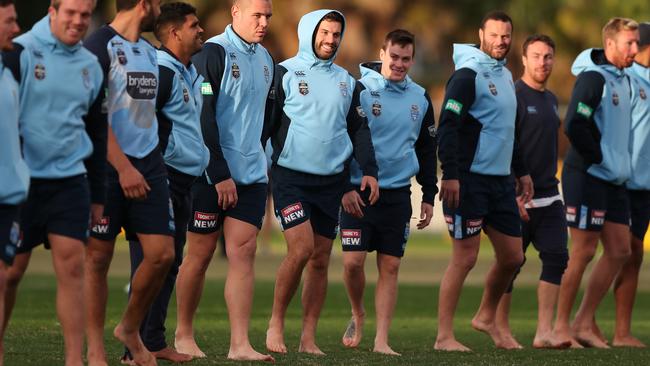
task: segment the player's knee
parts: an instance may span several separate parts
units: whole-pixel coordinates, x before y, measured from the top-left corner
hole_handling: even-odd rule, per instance
[[[473,254],[468,254],[454,260],[454,265],[461,270],[467,272],[474,268],[475,265],[477,261],[478,256],[478,252]]]
[[[399,271],[400,263],[399,261],[386,261],[382,262],[379,269],[380,273],[380,275],[391,276],[397,276]]]
[[[592,261],[596,253],[596,247],[591,247],[587,248],[583,248],[580,250],[576,251],[572,251],[571,256],[571,260],[574,261],[574,260],[586,265],[588,263]]]
[[[13,267],[8,267],[10,268],[6,271],[5,278],[6,287],[9,288],[16,289],[19,284],[23,276],[24,272],[24,271],[18,269]]]
[[[362,258],[358,259],[357,258],[353,259],[346,259],[344,262],[344,269],[347,274],[357,274],[364,271],[364,262]]]
[[[611,259],[616,261],[625,262],[630,258],[631,254],[631,249],[629,245],[616,245],[614,246],[610,246],[609,248],[605,248],[604,255],[609,257]]]
[[[309,265],[313,271],[326,272],[328,268],[330,256],[329,253],[314,253],[309,259]]]
[[[524,255],[522,251],[518,251],[512,253],[497,260],[500,266],[501,266],[509,271],[517,272],[524,262]]]
[[[544,252],[540,254],[540,258],[542,261],[542,272],[540,278],[540,280],[556,285],[560,285],[562,277],[567,267],[568,263],[568,253],[564,252],[552,253]]]

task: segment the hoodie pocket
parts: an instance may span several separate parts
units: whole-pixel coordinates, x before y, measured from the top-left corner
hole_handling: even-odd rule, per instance
[[[481,131],[478,143],[470,171],[474,173],[490,175],[509,175],[513,151],[513,141],[509,141],[499,136],[483,131]]]
[[[603,158],[600,164],[591,166],[588,171],[595,176],[604,180],[618,184],[621,184],[630,178],[631,170],[631,162],[629,154],[625,151],[618,151],[607,144],[601,142],[601,150]]]
[[[339,133],[328,139],[317,137],[295,128],[290,127],[284,145],[284,147],[279,157],[278,163],[284,167],[312,174],[325,175],[331,175],[339,173],[343,170],[343,164],[352,154],[352,144],[346,130]]]

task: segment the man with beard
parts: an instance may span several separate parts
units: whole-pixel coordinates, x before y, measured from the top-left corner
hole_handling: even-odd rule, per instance
[[[519,344],[499,334],[495,321],[496,312],[499,301],[523,259],[520,220],[516,201],[515,182],[511,174],[512,166],[522,202],[528,202],[534,193],[531,178],[527,173],[516,144],[515,125],[517,102],[511,74],[505,67],[505,57],[510,49],[512,29],[512,19],[504,12],[496,11],[485,15],[479,30],[480,46],[459,44],[454,45],[454,59],[456,70],[448,82],[439,125],[439,155],[443,172],[440,195],[449,232],[453,240],[453,255],[441,282],[438,313],[439,325],[435,349],[450,351],[470,351],[467,347],[456,340],[453,331],[453,318],[464,280],[476,261],[480,244],[480,232],[484,228],[494,247],[496,261],[488,274],[480,306],[472,321],[473,328],[488,333],[498,348],[517,348]]]
[[[626,181],[626,186],[630,200],[631,226],[631,248],[632,254],[619,273],[614,284],[614,291],[616,302],[616,322],[614,338],[612,342],[613,346],[645,347],[645,344],[631,334],[631,319],[638,282],[639,273],[643,259],[644,249],[643,240],[648,228],[650,216],[650,101],[647,97],[650,93],[650,23],[639,23],[639,51],[635,58],[635,63],[626,70],[632,81],[632,132],[630,144],[632,153],[631,158],[632,168],[630,180]]]
[[[107,297],[107,274],[114,250],[116,237],[124,227],[129,240],[138,239],[143,248],[143,261],[132,277],[128,305],[122,318],[112,334],[131,351],[135,363],[141,365],[156,365],[155,357],[143,345],[139,330],[145,315],[159,291],[174,259],[174,228],[173,211],[167,184],[167,173],[159,147],[158,124],[155,111],[158,86],[158,66],[155,48],[140,36],[142,32],[152,30],[155,19],[160,11],[159,0],[116,0],[117,15],[112,22],[96,31],[85,43],[86,47],[97,55],[105,75],[106,94],[102,110],[91,115],[93,121],[109,120],[108,157],[109,164],[107,201],[103,216],[93,228],[87,249],[85,274],[86,294],[86,325],[89,365],[106,365],[103,336]]]
[[[571,341],[576,347],[583,346],[601,348],[608,348],[594,321],[597,308],[623,265],[630,257],[630,204],[624,183],[631,177],[630,139],[631,123],[631,97],[630,81],[624,69],[631,66],[638,51],[639,32],[637,22],[624,18],[613,18],[604,26],[602,34],[604,49],[587,49],[576,58],[571,71],[577,76],[566,118],[566,133],[571,143],[562,171],[562,182],[566,208],[566,217],[572,240],[568,266],[563,276],[559,296],[555,331],[558,341],[564,342]],[[603,244],[603,254],[592,271],[580,307],[571,326],[569,320],[574,301],[585,269],[595,255],[599,239]]]
[[[20,233],[18,213],[19,206],[27,197],[29,182],[29,169],[22,158],[18,125],[19,117],[19,91],[17,81],[12,74],[11,70],[5,67],[1,53],[0,56],[0,109],[3,113],[3,117],[0,121],[0,128],[3,132],[0,136],[0,174],[3,178],[0,182],[0,365],[3,365],[4,347],[3,343],[4,335],[5,296],[7,281],[7,269],[13,264]],[[13,0],[0,0],[0,51],[11,51],[14,47],[12,40],[20,31],[17,21],[17,16]]]
[[[224,233],[228,262],[228,272],[224,291],[230,322],[230,342],[228,359],[273,361],[272,356],[256,352],[250,343],[248,335],[254,288],[254,264],[256,249],[256,239],[264,217],[267,191],[267,171],[262,139],[266,100],[273,78],[273,61],[269,53],[260,43],[266,35],[272,13],[272,2],[268,0],[234,0],[231,8],[232,24],[226,27],[225,32],[206,41],[201,51],[192,58],[197,70],[205,79],[201,85],[203,100],[201,123],[204,141],[210,152],[210,162],[204,173],[192,187],[192,219],[188,227],[188,253],[180,267],[177,288],[178,319],[175,342],[178,351],[197,357],[206,357],[194,340],[192,321],[201,296],[206,272],[222,229]]]
[[[553,319],[559,291],[560,282],[568,261],[567,238],[567,228],[562,198],[558,191],[557,166],[559,117],[556,96],[545,87],[554,65],[555,44],[551,38],[545,35],[532,35],[527,38],[523,45],[522,61],[524,66],[524,75],[515,84],[517,99],[517,113],[516,128],[519,132],[523,157],[532,177],[535,193],[532,201],[525,205],[518,197],[518,203],[522,220],[523,253],[531,242],[539,252],[539,256],[542,262],[542,270],[537,291],[538,299],[538,324],[533,343],[534,348],[565,348],[571,345],[567,342],[558,342],[553,335]],[[501,299],[497,313],[497,326],[502,336],[511,339],[512,344],[518,344],[512,335],[508,320],[513,286],[511,285]]]
[[[368,202],[373,205],[378,199],[377,168],[366,117],[359,99],[361,87],[348,72],[334,63],[345,28],[345,19],[340,12],[332,10],[317,10],[302,16],[298,26],[299,48],[297,56],[284,61],[277,66],[273,89],[269,95],[269,125],[273,151],[271,169],[275,210],[287,243],[287,255],[278,269],[275,286],[273,308],[266,339],[267,350],[285,354],[287,350],[284,340],[284,322],[287,308],[300,282],[302,273],[306,266],[306,276],[302,294],[303,323],[299,352],[323,355],[315,340],[317,322],[326,296],[328,267],[333,240],[337,234],[338,214],[342,196],[349,187],[349,163],[353,153],[361,172],[360,189],[365,195],[370,191]]]
[[[140,330],[144,345],[156,358],[177,362],[191,361],[192,356],[180,353],[168,346],[165,340],[165,322],[168,306],[183,255],[187,224],[189,220],[191,196],[190,189],[197,176],[201,175],[208,164],[209,152],[204,144],[200,128],[200,119],[202,100],[200,90],[203,79],[198,73],[191,61],[191,56],[201,49],[203,29],[200,27],[195,8],[189,4],[178,2],[161,5],[161,14],[157,19],[154,32],[156,37],[161,43],[161,48],[157,51],[160,81],[156,104],[158,124],[159,146],[164,158],[169,182],[170,195],[173,203],[175,225],[178,229],[174,235],[175,251],[175,259],[159,293],[146,316]],[[131,273],[135,273],[143,258],[142,245],[137,241],[130,241]],[[131,355],[127,352],[124,359],[129,360]]]
[[[48,10],[48,15],[35,24],[30,31],[15,39],[13,50],[3,56],[6,64],[19,82],[19,93],[21,104],[19,119],[23,154],[31,176],[29,195],[21,209],[20,224],[23,234],[22,243],[18,246],[15,262],[8,272],[8,288],[5,304],[6,314],[10,314],[16,299],[17,287],[28,265],[32,250],[42,243],[51,250],[57,282],[57,312],[64,336],[66,365],[82,365],[84,317],[79,309],[85,302],[83,275],[84,261],[84,244],[88,238],[89,216],[95,224],[101,216],[105,199],[106,142],[107,122],[87,117],[101,108],[103,75],[96,57],[82,46],[81,41],[87,31],[95,5],[95,0],[53,0]]]

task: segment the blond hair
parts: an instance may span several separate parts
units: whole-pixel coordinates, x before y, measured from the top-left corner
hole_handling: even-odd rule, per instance
[[[605,44],[607,39],[615,39],[616,35],[622,31],[635,31],[639,29],[639,24],[635,20],[628,18],[616,17],[609,20],[605,25],[602,30],[602,36],[603,44]]]

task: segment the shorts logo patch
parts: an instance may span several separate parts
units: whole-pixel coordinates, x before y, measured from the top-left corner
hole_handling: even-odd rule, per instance
[[[216,228],[218,215],[215,213],[206,213],[195,211],[194,216],[194,228],[198,228],[211,229]]]
[[[288,224],[294,221],[305,217],[305,213],[301,203],[300,202],[292,204],[282,209],[281,212],[284,224]]]
[[[452,112],[458,115],[460,115],[462,111],[463,105],[463,104],[453,99],[449,99],[446,104],[444,109]]]
[[[481,230],[483,222],[483,219],[468,219],[470,220],[466,220],[466,233],[467,235],[471,235],[475,234]]]
[[[342,245],[353,246],[357,246],[361,245],[361,237],[362,233],[361,230],[357,229],[341,229],[341,237]]]
[[[566,209],[566,220],[569,222],[575,222],[576,220],[577,215],[577,211],[576,207],[572,206],[567,206]]]
[[[448,231],[453,232],[454,230],[454,221],[453,217],[449,215],[445,215],[445,221],[447,225]]]
[[[17,245],[20,239],[20,228],[18,222],[13,222],[12,225],[10,232],[9,238],[9,242],[14,245]]]
[[[203,82],[201,85],[201,94],[204,95],[213,95],[213,90],[211,84],[208,82]]]
[[[602,210],[591,210],[591,225],[596,225],[600,226],[604,225],[606,211]]]
[[[593,113],[593,109],[587,105],[581,102],[579,102],[577,108],[577,113],[581,115],[586,118],[590,118],[591,117]]]
[[[107,234],[109,229],[110,219],[110,217],[105,216],[100,218],[98,222],[92,229],[93,232],[99,234]]]

